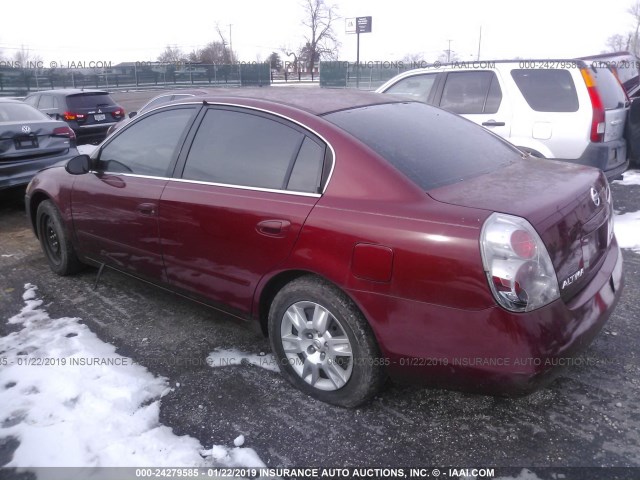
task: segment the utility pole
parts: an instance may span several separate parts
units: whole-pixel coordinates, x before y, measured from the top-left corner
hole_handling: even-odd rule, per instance
[[[233,56],[232,39],[232,24],[229,24],[229,33],[230,37],[229,41],[231,54],[230,55],[230,59],[231,61]]]
[[[480,58],[481,49],[482,31],[482,24],[479,29],[479,33],[478,50],[477,59],[479,62]]]
[[[450,63],[451,49],[451,44],[452,40],[450,38],[448,41],[447,58],[447,63]]]

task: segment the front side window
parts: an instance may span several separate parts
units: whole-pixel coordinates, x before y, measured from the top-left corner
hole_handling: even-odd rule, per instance
[[[486,71],[478,71],[474,72],[458,72],[448,73],[442,96],[440,107],[457,114],[491,114],[497,112],[501,103],[502,95],[497,78],[494,72]]]
[[[182,178],[193,180],[241,186],[317,193],[324,154],[324,148],[300,131],[276,120],[251,113],[220,109],[210,109],[206,114],[199,128],[187,158]]]
[[[169,166],[177,154],[180,140],[196,109],[188,107],[162,111],[141,119],[124,130],[105,146],[100,153],[100,166],[102,171],[117,173],[131,173],[141,175],[165,177]]]
[[[428,98],[437,77],[437,73],[431,74],[415,75],[402,79],[385,91],[385,93],[409,97],[414,100],[426,102]]]

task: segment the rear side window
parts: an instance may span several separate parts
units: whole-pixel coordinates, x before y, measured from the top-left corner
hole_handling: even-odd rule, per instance
[[[512,77],[528,104],[534,111],[547,112],[576,112],[579,108],[579,104],[576,90],[571,73],[564,69],[515,69],[511,71]]]
[[[56,108],[57,102],[55,101],[55,97],[54,97],[50,95],[42,95],[39,102],[38,107],[38,108],[43,109],[49,109]]]
[[[504,167],[520,159],[521,153],[511,145],[468,120],[422,103],[411,102],[375,105],[327,114],[324,118],[344,129],[370,147],[424,190],[450,184]]]
[[[26,103],[34,107],[36,107],[38,100],[39,96],[37,95],[32,95],[34,96],[30,96],[24,99],[24,103]]]
[[[67,104],[70,109],[82,109],[86,108],[88,109],[102,107],[115,106],[115,103],[108,93],[86,93],[88,94],[71,95],[67,97]]]
[[[283,190],[284,189],[317,193],[324,149],[296,129],[272,119],[250,113],[219,109],[210,109],[206,114],[198,130],[187,158],[182,178],[194,180],[233,185]]]
[[[9,102],[5,103],[3,101],[0,105],[0,122],[38,121],[49,120],[51,119],[41,112],[26,104]]]
[[[591,67],[590,71],[594,78],[599,93],[604,106],[605,110],[624,108],[627,100],[623,89],[618,80],[614,75],[611,70],[605,67],[603,68]]]
[[[494,72],[484,71],[477,71],[475,72],[454,72],[447,75],[446,81],[440,103],[440,107],[452,112],[459,114],[491,114],[497,112],[501,102],[502,95],[498,80]]]
[[[432,74],[426,74],[410,76],[399,81],[385,91],[384,93],[409,97],[415,100],[426,102],[432,89],[438,74],[434,73]]]

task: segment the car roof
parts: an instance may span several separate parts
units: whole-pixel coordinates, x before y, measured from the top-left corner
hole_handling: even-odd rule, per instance
[[[64,96],[80,94],[86,93],[88,94],[95,93],[104,94],[108,94],[109,92],[105,90],[93,89],[55,89],[53,90],[49,90],[34,92],[27,96],[31,96],[37,94],[47,94]]]
[[[349,89],[334,89],[311,87],[258,87],[254,88],[229,88],[209,89],[207,95],[201,95],[189,101],[197,101],[211,103],[219,103],[236,98],[262,100],[294,107],[316,115],[323,115],[331,112],[372,105],[394,103],[405,103],[409,100],[391,97],[387,95],[372,92]],[[186,100],[177,100],[170,103],[184,103]]]

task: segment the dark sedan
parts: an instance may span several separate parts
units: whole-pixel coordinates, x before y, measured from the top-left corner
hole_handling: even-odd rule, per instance
[[[174,103],[139,116],[111,137],[91,157],[79,156],[65,166],[40,172],[27,189],[26,209],[52,270],[62,276],[76,272],[85,265],[106,266],[138,277],[260,325],[269,339],[283,375],[294,385],[315,398],[342,406],[355,406],[374,396],[387,376],[489,393],[517,393],[529,391],[591,342],[613,311],[622,290],[622,259],[612,227],[613,213],[609,186],[602,172],[592,168],[524,157],[514,147],[465,119],[427,105],[366,92],[277,88],[241,91]]]
[[[78,155],[75,133],[63,122],[54,121],[34,108],[19,101],[0,98],[0,189],[23,185],[26,185],[39,170]]]

